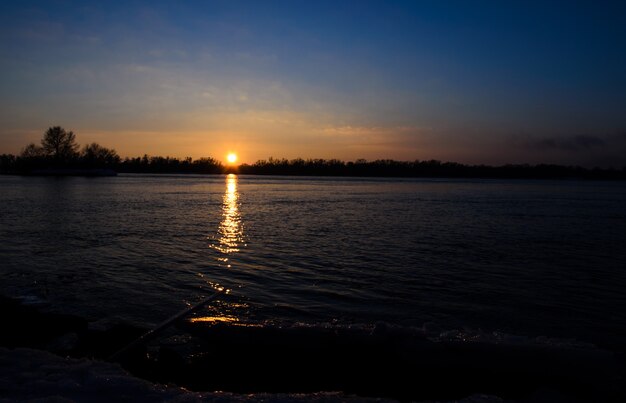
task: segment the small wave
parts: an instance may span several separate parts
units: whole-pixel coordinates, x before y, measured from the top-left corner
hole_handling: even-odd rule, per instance
[[[426,340],[436,343],[470,343],[490,345],[541,347],[560,349],[577,349],[600,352],[605,351],[592,343],[581,341],[574,338],[562,338],[550,337],[542,335],[536,336],[517,335],[500,331],[485,331],[481,329],[474,329],[467,327],[446,329],[430,322],[419,327],[405,326],[383,322],[379,322],[374,324],[356,323],[347,324],[336,321],[312,323],[295,321],[291,322],[267,320],[260,323],[243,323],[239,325],[282,329],[286,331],[301,329],[307,329],[313,332],[317,331],[321,332],[332,331],[339,333],[351,332],[380,337],[409,337]]]
[[[421,330],[428,339],[437,342],[453,342],[476,343],[505,345],[518,346],[541,346],[559,348],[574,348],[592,350],[600,350],[597,346],[591,343],[580,341],[572,338],[566,339],[543,336],[532,337],[507,333],[499,331],[484,331],[480,329],[462,328],[464,329],[450,329],[444,330],[435,325],[429,323],[422,326]]]

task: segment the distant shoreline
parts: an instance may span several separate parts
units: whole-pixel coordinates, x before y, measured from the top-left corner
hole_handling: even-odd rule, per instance
[[[115,177],[119,174],[141,174],[158,176],[175,175],[185,176],[190,175],[216,176],[232,174],[262,176],[278,176],[299,178],[315,177],[334,178],[370,178],[411,179],[473,179],[496,180],[506,179],[511,180],[571,180],[594,181],[626,181],[626,172],[613,170],[588,171],[582,174],[546,175],[527,173],[521,173],[509,174],[497,173],[493,175],[439,175],[435,173],[430,175],[410,175],[376,174],[372,173],[366,174],[316,173],[272,172],[256,172],[252,170],[227,170],[223,172],[214,172],[210,173],[177,171],[116,171],[108,170],[104,173],[98,172],[83,172],[83,170],[69,170],[69,172],[58,171],[29,173],[10,171],[2,171],[0,175],[13,176],[36,177]]]
[[[501,179],[570,179],[593,180],[626,180],[626,166],[619,168],[585,168],[578,166],[566,166],[550,164],[531,165],[527,164],[511,164],[499,166],[477,165],[468,165],[452,162],[443,162],[435,160],[415,161],[377,160],[372,161],[360,160],[346,162],[334,159],[270,159],[257,161],[253,164],[243,164],[236,166],[227,166],[212,158],[202,158],[194,160],[190,158],[181,159],[169,157],[147,156],[121,159],[116,162],[106,163],[91,166],[78,163],[59,165],[45,159],[32,159],[4,154],[0,156],[0,174],[63,176],[113,176],[117,173],[182,174],[227,174],[232,173],[258,175],[344,177],[434,178]]]

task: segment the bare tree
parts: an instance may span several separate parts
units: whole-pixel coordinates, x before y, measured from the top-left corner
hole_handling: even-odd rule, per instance
[[[44,156],[44,152],[43,148],[33,143],[31,143],[22,149],[20,156],[23,158],[29,159],[42,157]]]
[[[53,157],[54,161],[58,163],[68,162],[77,156],[78,145],[76,142],[74,133],[71,131],[67,131],[63,128],[59,126],[51,127],[44,133],[44,136],[41,142],[42,147],[46,155]]]
[[[84,146],[81,152],[81,158],[84,164],[91,167],[101,167],[114,165],[120,161],[120,158],[114,149],[110,149],[102,146],[94,142],[95,143],[88,144]]]

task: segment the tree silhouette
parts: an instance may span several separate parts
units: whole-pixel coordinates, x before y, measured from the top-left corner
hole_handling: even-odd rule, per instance
[[[20,154],[21,157],[26,159],[39,158],[43,157],[44,156],[44,152],[43,148],[33,143],[31,143],[22,149],[22,150]]]
[[[110,149],[102,146],[94,142],[95,143],[88,144],[84,146],[81,152],[81,161],[86,167],[95,168],[111,167],[120,162],[120,158],[114,149]]]
[[[76,142],[74,133],[71,131],[67,131],[63,128],[59,126],[50,127],[44,134],[41,144],[45,154],[53,158],[54,162],[58,164],[66,163],[77,157],[78,145]]]
[[[379,177],[450,178],[480,178],[539,179],[544,178],[559,179],[570,178],[583,179],[626,180],[626,165],[620,169],[583,168],[578,166],[511,164],[500,166],[470,165],[434,160],[397,161],[388,159],[369,161],[362,159],[346,162],[335,159],[279,159],[271,157],[267,160],[259,160],[252,165],[242,164],[235,168],[238,174]],[[45,132],[40,146],[32,143],[23,148],[18,156],[7,154],[0,155],[0,173],[41,174],[76,174],[82,170],[85,175],[95,168],[106,168],[113,171],[131,173],[184,173],[209,174],[232,173],[234,168],[225,166],[219,161],[210,157],[195,159],[144,155],[139,157],[121,159],[114,149],[109,149],[96,143],[86,144],[79,153],[74,133],[59,126],[51,127]]]
[[[24,147],[21,152],[19,158],[14,161],[16,169],[20,169],[26,171],[34,169],[40,169],[44,167],[47,163],[47,158],[44,151],[42,147],[37,145],[33,143],[31,143]]]

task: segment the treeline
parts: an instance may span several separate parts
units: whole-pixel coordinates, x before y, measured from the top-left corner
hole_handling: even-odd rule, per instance
[[[59,126],[54,126],[45,131],[39,144],[31,143],[24,147],[18,155],[4,154],[0,155],[0,173],[34,175],[99,174],[96,170],[107,170],[114,174],[118,172],[137,173],[183,173],[216,174],[227,172],[224,166],[218,161],[212,158],[202,158],[194,160],[189,157],[181,160],[177,158],[145,155],[141,157],[122,159],[115,150],[93,143],[87,144],[81,148],[77,142],[75,134]]]
[[[217,174],[226,173],[226,169],[218,160],[208,157],[202,158],[194,160],[190,157],[181,159],[170,157],[151,156],[145,155],[143,157],[129,158],[119,161],[115,168],[118,172],[127,173],[184,173],[207,174]]]
[[[18,156],[7,154],[0,155],[0,172],[7,173],[32,174],[66,170],[112,169],[120,163],[120,157],[115,151],[95,143],[86,144],[81,148],[77,142],[75,134],[59,126],[48,128],[44,133],[40,144],[31,143],[24,147]]]
[[[131,173],[181,173],[214,174],[232,173],[266,175],[335,176],[376,177],[422,177],[445,178],[517,178],[521,179],[568,178],[618,180],[626,180],[626,167],[619,169],[590,169],[574,166],[564,166],[544,164],[536,165],[506,165],[497,167],[482,165],[467,165],[451,162],[443,162],[435,160],[421,161],[407,161],[383,160],[367,161],[363,159],[346,162],[335,159],[276,159],[260,160],[253,164],[243,164],[237,167],[224,165],[216,159],[210,157],[197,159],[149,156],[122,159],[115,151],[95,143],[88,144],[80,148],[73,133],[55,125],[44,133],[40,145],[32,143],[23,148],[19,155],[4,154],[0,155],[0,173],[19,174],[63,174],[64,170],[86,170],[102,169],[114,172]]]
[[[267,160],[261,160],[251,165],[244,164],[238,167],[238,172],[244,174],[271,175],[335,176],[376,177],[422,177],[445,178],[502,178],[521,179],[566,178],[621,180],[626,180],[626,167],[619,169],[588,169],[577,166],[564,166],[548,164],[531,165],[527,164],[497,166],[477,165],[468,165],[452,162],[443,162],[436,160],[397,161],[388,159],[369,161],[362,159],[346,162],[335,159],[294,159],[290,160],[271,158]]]
[[[45,155],[30,156],[6,154],[0,155],[0,173],[9,174],[35,174],[55,169],[108,169],[122,173],[184,173],[207,174],[220,174],[230,172],[218,161],[212,158],[202,158],[194,160],[190,157],[182,159],[167,157],[145,155],[141,157],[127,158],[122,159],[116,154],[99,154],[93,156],[88,152],[77,153],[74,158],[67,159],[62,163],[58,163],[55,159]]]
[[[122,173],[224,174],[229,173],[264,175],[381,177],[473,178],[544,179],[583,179],[606,180],[626,180],[626,167],[621,169],[588,169],[576,166],[564,166],[547,164],[533,165],[526,164],[497,166],[477,165],[470,165],[432,160],[425,161],[365,160],[349,161],[317,159],[276,159],[260,160],[253,164],[243,164],[237,167],[228,167],[211,157],[195,159],[189,157],[182,159],[170,157],[148,156],[121,159],[117,154],[105,152],[90,144],[74,161],[69,161],[64,167],[109,169]],[[53,158],[2,154],[0,158],[0,172],[7,173],[28,174],[41,168],[58,167]],[[93,149],[101,151],[92,153]]]

